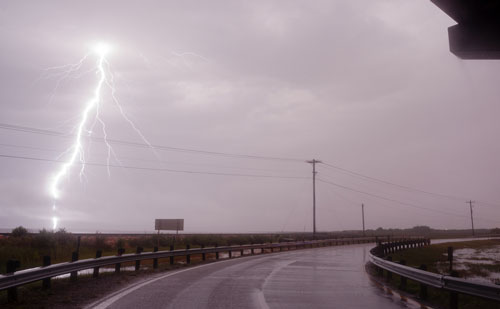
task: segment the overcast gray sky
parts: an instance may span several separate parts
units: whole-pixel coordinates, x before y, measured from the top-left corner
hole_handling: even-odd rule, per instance
[[[365,204],[367,228],[427,225],[437,228],[468,228],[471,220],[467,200],[474,199],[475,227],[500,227],[500,145],[498,141],[500,105],[499,61],[460,61],[448,51],[447,27],[455,23],[429,1],[365,1],[325,1],[2,1],[0,5],[0,107],[0,227],[51,228],[53,215],[49,183],[66,159],[74,138],[72,134],[99,78],[94,67],[98,56],[91,52],[79,71],[62,80],[59,69],[47,69],[77,62],[99,42],[106,42],[113,48],[107,56],[116,85],[116,94],[126,114],[152,144],[213,152],[281,158],[272,160],[135,147],[111,142],[119,161],[113,158],[111,170],[110,177],[103,166],[87,165],[84,179],[79,178],[80,165],[75,165],[62,183],[57,213],[61,226],[71,231],[150,231],[155,218],[185,218],[186,232],[235,232],[308,231],[312,230],[312,167],[304,161],[317,158],[331,165],[318,164],[317,203],[318,230],[361,229],[361,203]],[[109,91],[104,94],[100,112],[110,139],[144,143],[111,102]],[[106,165],[106,144],[85,138],[86,162]],[[353,175],[332,165],[405,187],[400,187]],[[206,174],[176,173],[167,170],[204,172]],[[93,134],[103,137],[99,124]],[[448,196],[426,194],[407,187]],[[282,178],[251,177],[247,175],[277,176]],[[65,138],[50,132],[69,134]]]

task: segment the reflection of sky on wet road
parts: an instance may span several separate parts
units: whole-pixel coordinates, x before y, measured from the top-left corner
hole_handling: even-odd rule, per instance
[[[320,248],[309,250],[300,250],[224,261],[205,265],[177,273],[168,273],[141,287],[124,290],[113,296],[113,301],[107,303],[112,308],[158,307],[179,308],[305,308],[419,308],[419,304],[403,302],[398,294],[387,293],[385,289],[371,280],[365,269],[368,250],[375,244],[360,244],[345,246]]]

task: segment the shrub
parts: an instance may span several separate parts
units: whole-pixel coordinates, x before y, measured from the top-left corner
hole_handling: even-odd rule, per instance
[[[57,231],[58,232],[53,233],[57,246],[62,247],[70,247],[76,244],[75,239],[76,237],[74,236],[63,228],[62,228]]]
[[[123,238],[118,238],[116,242],[116,247],[117,249],[124,248],[125,248],[126,242]]]
[[[19,227],[14,228],[11,233],[12,237],[23,237],[27,235],[28,234],[28,230],[22,226],[17,226]]]

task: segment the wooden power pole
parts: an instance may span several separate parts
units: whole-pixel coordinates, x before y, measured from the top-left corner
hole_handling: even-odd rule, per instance
[[[363,236],[365,236],[365,226],[364,211],[364,204],[360,205],[362,206],[362,222],[363,232]]]
[[[315,180],[317,172],[316,171],[315,167],[316,163],[322,163],[321,161],[314,159],[313,160],[307,161],[307,163],[311,163],[313,167],[313,239],[317,238],[316,237],[316,206],[315,187]]]
[[[476,202],[473,201],[471,200],[467,202],[465,202],[469,204],[470,208],[471,221],[472,229],[472,235],[475,236],[474,224],[473,217],[473,213],[472,204]]]

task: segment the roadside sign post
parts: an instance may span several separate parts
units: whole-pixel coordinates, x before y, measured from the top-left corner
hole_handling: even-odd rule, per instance
[[[160,230],[174,230],[176,231],[176,235],[178,235],[179,230],[182,231],[184,230],[184,219],[155,219],[155,228],[158,232],[158,248],[159,246],[160,234]],[[174,243],[175,241],[175,236],[174,238]]]

